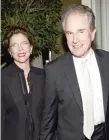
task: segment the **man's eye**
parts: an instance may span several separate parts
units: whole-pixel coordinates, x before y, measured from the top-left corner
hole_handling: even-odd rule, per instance
[[[80,30],[80,33],[84,33],[84,31],[82,30]]]
[[[73,34],[71,32],[67,32],[68,36],[69,35]]]

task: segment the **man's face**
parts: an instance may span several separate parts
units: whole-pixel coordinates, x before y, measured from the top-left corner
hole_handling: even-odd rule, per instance
[[[65,22],[64,27],[64,29],[67,40],[68,47],[70,51],[72,54],[73,55],[77,57],[84,57],[87,53],[89,49],[91,46],[91,42],[94,40],[96,29],[91,30],[90,28],[90,24],[88,20],[87,15],[83,14],[70,14]]]

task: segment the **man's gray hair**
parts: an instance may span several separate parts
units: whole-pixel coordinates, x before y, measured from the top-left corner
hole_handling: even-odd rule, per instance
[[[92,10],[92,9],[87,6],[80,4],[81,5],[77,4],[73,4],[68,6],[61,12],[61,20],[63,28],[64,28],[64,24],[66,21],[69,15],[74,14],[83,14],[87,15],[89,22],[91,31],[92,30],[95,28],[95,16]]]

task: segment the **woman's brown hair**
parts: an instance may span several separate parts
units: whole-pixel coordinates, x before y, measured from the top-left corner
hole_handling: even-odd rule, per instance
[[[19,34],[20,33],[27,37],[31,45],[33,45],[31,37],[29,32],[26,28],[17,26],[14,26],[10,28],[6,33],[3,40],[3,45],[4,49],[9,49],[10,45],[9,47],[10,43],[10,38],[15,34]]]

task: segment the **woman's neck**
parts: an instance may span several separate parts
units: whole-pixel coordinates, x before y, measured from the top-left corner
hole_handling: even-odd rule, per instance
[[[30,70],[30,62],[28,61],[24,63],[20,63],[16,61],[14,61],[16,65],[24,71],[25,78],[26,77],[27,77]]]

